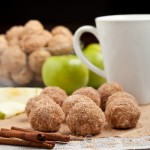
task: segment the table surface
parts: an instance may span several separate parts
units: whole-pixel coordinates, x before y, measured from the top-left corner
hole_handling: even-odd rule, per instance
[[[150,110],[150,105],[146,105],[144,106],[140,106],[142,114],[140,120],[138,120],[142,123],[142,127],[138,128],[135,130],[130,131],[120,135],[120,137],[113,137],[112,135],[108,135],[110,136],[106,138],[98,137],[100,138],[90,137],[92,139],[90,140],[86,138],[82,139],[82,141],[70,141],[69,143],[65,144],[59,144],[57,143],[53,149],[56,150],[101,150],[110,150],[114,149],[116,150],[121,149],[119,150],[128,149],[150,149],[150,114],[149,116]],[[28,129],[29,125],[27,122],[25,123],[26,120],[27,119],[22,117],[23,116],[25,117],[25,114],[19,114],[21,115],[11,118],[13,119],[4,120],[0,121],[0,127],[11,128],[9,127],[13,125],[15,126],[22,127],[22,123],[23,123],[25,128],[27,127]],[[23,147],[19,146],[18,146],[0,145],[0,150],[35,150],[40,148]],[[16,120],[17,118],[17,121],[19,117],[20,118],[16,125],[15,119]],[[126,138],[129,137],[131,138]],[[45,149],[40,149],[43,150]]]
[[[69,143],[65,144],[61,144],[57,143],[53,149],[54,150],[109,150],[119,150],[136,149],[150,149],[150,136],[144,136],[146,137],[136,138],[116,138],[112,137],[106,138],[92,139],[92,138],[89,140],[85,139],[81,141],[70,141]],[[26,147],[20,146],[14,146],[4,145],[0,145],[0,149],[3,150],[34,150],[39,149],[39,148]],[[41,149],[41,147],[40,150],[44,150],[46,149]]]

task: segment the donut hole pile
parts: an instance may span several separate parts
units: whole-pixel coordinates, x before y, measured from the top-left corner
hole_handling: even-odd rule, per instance
[[[25,109],[26,115],[27,113],[28,120],[31,126],[34,130],[47,132],[51,132],[58,131],[61,125],[65,118],[65,115],[60,105],[61,105],[62,101],[67,97],[67,95],[64,90],[58,87],[52,86],[53,87],[48,87],[44,88],[40,95],[30,98],[27,103]],[[53,93],[52,95],[49,93]]]
[[[41,72],[42,65],[45,60],[52,55],[58,55],[69,54],[73,52],[73,41],[72,43],[73,36],[72,32],[66,27],[61,25],[53,28],[50,31],[44,28],[43,24],[40,21],[36,20],[30,20],[23,25],[12,26],[11,28],[7,30],[5,34],[1,34],[0,37],[0,77],[12,81],[18,85],[23,86],[28,84],[32,82],[35,83],[42,83]]]
[[[39,131],[46,131],[51,132],[59,130],[62,123],[65,123],[73,134],[80,136],[92,135],[96,135],[102,132],[104,127],[106,123],[112,128],[121,129],[127,129],[136,127],[138,121],[140,117],[141,113],[140,109],[136,100],[134,96],[124,91],[121,85],[117,83],[113,82],[114,83],[105,83],[97,89],[90,87],[83,87],[76,90],[70,95],[67,95],[64,90],[58,87],[49,86],[44,88],[40,95],[30,98],[26,106],[25,110],[32,128]]]
[[[105,115],[107,123],[111,126],[110,127],[118,129],[127,129],[136,127],[138,121],[141,115],[141,112],[137,101],[134,96],[130,94],[123,90],[123,88],[120,84],[113,82],[115,83],[104,83],[100,88],[99,86],[98,90],[101,96],[101,106],[104,111],[105,111]]]
[[[105,83],[100,86],[97,90],[90,87],[85,87],[78,89],[72,93],[73,94],[67,97],[62,105],[63,110],[66,115],[66,122],[70,130],[77,135],[85,136],[86,135],[94,135],[99,133],[103,131],[102,129],[106,122],[111,128],[120,129],[128,129],[136,127],[138,121],[141,115],[141,112],[136,99],[134,96],[126,92],[120,84],[115,82],[111,82],[113,83]]]
[[[25,111],[28,118],[28,120],[32,128],[35,130],[47,132],[51,132],[58,131],[63,121],[65,121],[68,126],[68,127],[74,134],[84,136],[88,134],[95,135],[95,134],[99,134],[103,126],[104,126],[105,118],[104,114],[99,106],[100,102],[100,99],[98,91],[91,87],[87,87],[78,90],[76,94],[75,93],[71,95],[68,96],[65,92],[65,91],[58,87],[54,86],[48,86],[50,87],[45,87],[40,94],[40,95],[33,97],[29,99],[26,105]],[[88,96],[83,95],[85,94],[80,94],[80,90],[81,91],[86,93],[86,89],[89,93]],[[97,95],[97,97],[93,97],[93,95]],[[91,97],[92,95],[93,99],[89,97]]]
[[[62,105],[62,108],[66,115],[66,123],[71,132],[75,134],[76,135],[82,136],[91,135],[95,135],[100,133],[105,123],[105,118],[104,114],[99,106],[100,106],[101,101],[100,96],[97,90],[91,87],[83,87],[74,91],[71,95],[67,97]]]

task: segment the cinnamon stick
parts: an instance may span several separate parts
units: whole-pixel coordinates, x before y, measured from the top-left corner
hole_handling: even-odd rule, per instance
[[[47,143],[42,142],[44,143],[38,143],[24,140],[15,138],[8,138],[0,137],[0,144],[9,145],[24,146],[31,147],[46,148],[51,149],[55,146]]]
[[[1,137],[7,137],[8,138],[13,137],[18,138],[29,141],[36,142],[41,142],[45,141],[46,137],[42,134],[40,133],[36,133],[30,132],[32,133],[26,132],[17,132],[14,130],[9,130],[5,131],[7,130],[4,131],[4,129],[1,129],[0,134]]]
[[[27,132],[38,133],[42,134],[47,138],[45,140],[53,141],[57,141],[68,142],[70,141],[70,136],[66,135],[63,135],[59,133],[48,133],[36,131],[29,130],[21,128],[20,128],[13,126],[12,125],[11,129],[14,130]]]
[[[37,131],[36,131],[25,129],[13,126],[10,127],[12,128],[10,129],[19,131],[32,132],[39,132]]]
[[[1,128],[1,131],[8,131],[21,132],[22,133],[23,132],[27,132],[25,130],[23,131],[15,130],[11,129]],[[44,138],[45,143],[46,143],[50,144],[55,145],[55,142],[51,141],[45,141],[46,137],[45,139],[45,135]],[[42,139],[40,139],[40,137],[37,138],[41,140],[39,141],[42,141]],[[34,133],[33,131],[32,133]],[[37,133],[36,131],[35,133]],[[28,133],[29,133],[29,132],[28,131]],[[41,138],[42,138],[42,137],[41,136]]]
[[[46,138],[46,140],[55,141],[69,142],[70,140],[70,136],[66,135],[63,135],[59,133],[43,133],[41,134],[45,134],[44,135]]]

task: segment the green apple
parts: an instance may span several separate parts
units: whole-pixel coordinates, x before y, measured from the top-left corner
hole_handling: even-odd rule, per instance
[[[83,52],[89,61],[93,64],[99,68],[103,69],[102,70],[104,69],[103,56],[101,52],[101,49],[100,44],[93,43],[95,44],[89,44],[83,51]],[[88,86],[93,86],[91,87],[97,88],[101,85],[106,82],[106,79],[98,75],[91,71],[89,71],[89,79]]]
[[[79,88],[87,85],[89,78],[89,71],[88,69],[81,61],[77,56],[72,54],[73,55],[68,55],[52,56],[50,57],[43,63],[42,68],[42,77],[43,81],[46,86],[58,86],[67,92],[67,94],[70,94],[75,90]]]
[[[101,47],[99,43],[92,43],[88,45],[87,45],[85,49],[88,50],[94,50],[92,49],[97,50],[101,52]]]

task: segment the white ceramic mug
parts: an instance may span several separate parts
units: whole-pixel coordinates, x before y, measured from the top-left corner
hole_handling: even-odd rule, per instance
[[[121,84],[126,91],[135,96],[138,100],[140,105],[150,103],[150,14],[131,14],[127,15],[120,15],[104,16],[95,18],[96,27],[90,26],[83,26],[76,30],[73,41],[74,47],[75,52],[80,59],[87,65],[87,67],[97,74],[106,78],[108,82],[117,82]],[[81,35],[86,32],[94,34],[100,43],[102,48],[102,52],[104,59],[104,65],[105,69],[104,71],[90,63],[84,55],[80,47],[80,39]]]

